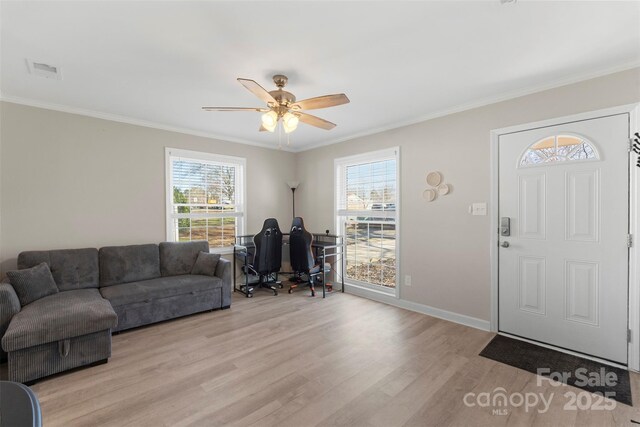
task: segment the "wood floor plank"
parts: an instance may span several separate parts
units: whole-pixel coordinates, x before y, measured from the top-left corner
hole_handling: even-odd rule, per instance
[[[45,426],[238,426],[267,427],[356,426],[361,427],[490,425],[546,426],[557,425],[630,425],[631,419],[640,420],[639,408],[618,404],[611,411],[565,410],[564,392],[578,388],[536,384],[538,376],[477,356],[494,334],[346,294],[332,294],[326,299],[308,297],[306,292],[275,296],[258,291],[253,299],[247,299],[235,294],[232,309],[203,313],[121,333],[113,336],[113,354],[108,364],[58,375],[41,381],[33,387],[41,402]],[[506,412],[497,413],[490,407],[468,406],[464,399],[467,393],[491,392],[501,388],[507,393],[541,393],[547,397],[555,395],[546,413],[509,406]],[[640,378],[631,374],[634,399],[640,401]]]

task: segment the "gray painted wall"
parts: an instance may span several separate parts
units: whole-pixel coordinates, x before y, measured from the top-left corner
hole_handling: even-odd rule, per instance
[[[333,204],[334,158],[395,146],[401,146],[401,277],[409,273],[413,279],[412,287],[400,287],[401,299],[485,320],[490,318],[489,217],[470,216],[466,209],[473,202],[489,202],[489,130],[640,101],[640,69],[634,69],[554,89],[301,153],[295,154],[7,103],[0,103],[0,270],[15,268],[15,258],[21,250],[65,248],[158,242],[165,239],[165,205],[164,150],[165,146],[247,157],[248,231],[259,229],[265,216],[275,216],[286,229],[290,220],[291,192],[284,182],[295,179],[302,183],[296,193],[296,209],[311,230],[334,230]],[[426,173],[438,169],[453,186],[453,193],[431,204],[422,199]]]

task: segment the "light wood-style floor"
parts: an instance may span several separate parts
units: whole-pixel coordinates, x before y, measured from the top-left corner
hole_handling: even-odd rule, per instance
[[[562,409],[567,401],[563,394],[568,390],[581,391],[570,387],[537,386],[535,375],[477,356],[493,334],[338,292],[326,299],[310,298],[302,291],[293,295],[282,293],[275,298],[266,292],[258,292],[252,300],[236,294],[231,310],[205,313],[125,332],[113,337],[113,354],[108,364],[64,374],[39,382],[33,387],[41,402],[45,426],[223,426],[348,426],[575,425],[632,425],[630,419],[640,420],[639,409],[619,404],[611,411],[567,411]],[[492,415],[492,408],[468,407],[462,402],[466,393],[491,392],[501,386],[508,392],[555,394],[548,413],[509,407],[506,415]],[[636,401],[640,401],[640,383],[638,375],[632,374],[632,385]]]

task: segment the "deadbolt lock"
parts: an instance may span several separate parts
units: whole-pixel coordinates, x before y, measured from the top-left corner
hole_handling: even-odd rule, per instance
[[[510,218],[508,217],[502,217],[500,221],[500,235],[503,236],[510,236]]]

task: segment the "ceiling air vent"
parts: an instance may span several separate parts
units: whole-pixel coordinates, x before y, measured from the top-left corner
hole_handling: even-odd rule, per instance
[[[27,65],[30,73],[33,75],[50,79],[62,80],[62,76],[61,69],[57,66],[42,62],[32,61],[34,60],[27,59]]]

